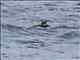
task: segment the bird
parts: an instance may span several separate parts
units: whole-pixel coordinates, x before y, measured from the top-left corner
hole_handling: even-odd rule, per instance
[[[31,27],[29,28],[40,27],[46,28],[50,26],[47,24],[48,20],[41,20],[43,21],[39,24]]]
[[[46,28],[50,26],[47,24],[48,20],[44,20],[41,22],[42,23],[38,25],[41,27],[43,27]]]

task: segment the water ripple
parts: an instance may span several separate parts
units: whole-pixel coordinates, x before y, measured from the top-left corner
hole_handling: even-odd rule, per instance
[[[76,31],[73,31],[65,33],[63,35],[59,36],[58,37],[66,39],[72,39],[80,37],[80,32]]]
[[[45,43],[41,41],[37,40],[31,41],[19,40],[14,41],[21,44],[27,44],[25,45],[29,48],[40,48],[45,46]]]
[[[47,6],[57,6],[59,5],[55,4],[54,4],[47,3],[43,5]]]
[[[80,3],[75,4],[79,6],[80,4]]]
[[[53,29],[80,29],[80,27],[70,26],[65,25],[61,25],[61,26],[54,27]]]

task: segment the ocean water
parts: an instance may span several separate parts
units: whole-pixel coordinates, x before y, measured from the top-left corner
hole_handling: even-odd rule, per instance
[[[78,1],[45,1],[27,1],[1,1],[1,25],[0,23],[1,29],[1,60],[79,60],[80,58],[80,2]],[[47,24],[51,27],[46,28],[38,27],[31,27],[37,25],[41,23],[42,19],[47,19],[48,21],[48,23]]]
[[[80,0],[0,0],[3,1],[80,1]]]

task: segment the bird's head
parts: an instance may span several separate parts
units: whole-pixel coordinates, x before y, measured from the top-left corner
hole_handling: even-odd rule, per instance
[[[49,20],[42,20],[41,24],[46,24],[48,21]]]

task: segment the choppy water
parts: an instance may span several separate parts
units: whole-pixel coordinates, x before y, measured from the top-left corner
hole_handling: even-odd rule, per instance
[[[79,60],[80,58],[80,25],[80,3],[78,0],[77,2],[73,1],[74,2],[69,1],[65,2],[64,0],[63,2],[57,1],[52,2],[42,1],[43,2],[39,1],[32,2],[26,1],[5,1],[1,2],[1,35],[1,59],[4,60]],[[41,20],[42,19],[47,19],[49,20],[48,24],[51,26],[48,28],[40,28],[42,27],[29,28],[35,25],[40,24]]]

